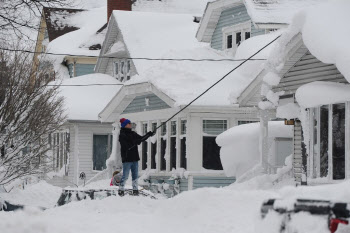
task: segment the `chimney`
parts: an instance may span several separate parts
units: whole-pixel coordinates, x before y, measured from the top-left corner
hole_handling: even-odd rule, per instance
[[[107,22],[108,22],[111,15],[113,11],[114,10],[118,10],[131,11],[132,9],[132,0],[107,0]]]

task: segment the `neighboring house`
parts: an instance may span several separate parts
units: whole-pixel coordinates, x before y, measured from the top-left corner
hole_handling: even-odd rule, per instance
[[[55,133],[49,137],[54,171],[47,174],[46,178],[51,184],[63,187],[81,184],[84,181],[79,181],[78,177],[81,172],[86,173],[86,179],[90,179],[102,170],[106,168],[106,160],[110,155],[112,148],[112,125],[109,123],[101,123],[98,119],[98,114],[113,96],[117,93],[121,86],[121,83],[108,75],[98,74],[92,74],[70,79],[63,80],[59,95],[65,97],[65,107],[67,115],[67,120],[63,125],[60,132]],[[95,83],[102,84],[109,84],[105,86],[86,86],[78,87],[69,85],[90,85]]]
[[[165,121],[229,71],[241,62],[230,61],[203,61],[199,62],[187,61],[153,61],[133,59],[125,61],[125,57],[142,57],[146,54],[151,58],[188,58],[229,59],[233,57],[211,48],[206,44],[197,41],[195,37],[198,23],[193,22],[193,15],[118,11],[114,11],[110,19],[105,40],[101,50],[101,56],[111,56],[111,58],[99,58],[95,71],[111,75],[124,82],[124,85],[99,115],[102,122],[116,122],[123,117],[128,118],[137,125],[136,129],[139,134],[143,134],[158,127]],[[216,187],[224,186],[234,182],[235,177],[227,177],[223,171],[219,153],[220,149],[215,141],[216,136],[232,126],[259,121],[256,108],[239,105],[236,98],[252,81],[250,75],[256,66],[260,67],[264,61],[251,61],[240,70],[234,72],[227,78],[158,130],[156,135],[140,146],[140,169],[154,187],[159,183],[167,182],[171,176],[181,177],[179,191],[211,186]],[[237,56],[246,57],[252,49],[258,50],[261,44],[256,42],[260,40],[266,43],[277,36],[269,34],[244,42],[237,51]],[[266,54],[260,54],[258,58],[266,59]]]
[[[292,19],[295,13],[304,8],[313,5],[318,1],[314,0],[301,1],[291,0],[217,0],[208,3],[196,35],[198,41],[210,43],[210,46],[215,49],[228,51],[234,54],[237,48],[243,41],[255,36],[269,33],[288,26]]]
[[[105,9],[101,15],[101,9],[82,10],[80,9],[53,8],[43,7],[38,35],[35,50],[34,62],[35,66],[39,66],[48,65],[48,62],[44,62],[45,58],[51,62],[54,61],[54,71],[59,75],[61,79],[77,77],[83,75],[93,73],[97,59],[97,57],[87,57],[97,55],[101,48],[101,44],[104,37],[104,30],[107,25],[105,19]],[[65,54],[73,54],[71,55],[53,56],[47,55],[39,65],[38,57],[40,53],[45,53],[45,52]],[[91,29],[87,30],[84,26],[90,25]]]
[[[300,184],[325,183],[346,179],[350,177],[349,127],[350,123],[349,106],[349,86],[350,75],[348,71],[348,62],[349,46],[347,42],[349,34],[332,35],[333,28],[325,28],[321,26],[320,20],[341,28],[349,19],[348,15],[341,10],[349,8],[349,3],[341,3],[322,5],[300,16],[305,22],[295,22],[290,29],[283,34],[283,38],[273,53],[277,56],[270,61],[269,68],[266,68],[267,74],[257,78],[265,86],[262,90],[265,100],[260,106],[268,112],[270,108],[277,107],[277,117],[286,119],[286,124],[294,124],[294,138],[293,171],[296,182]],[[328,36],[326,40],[314,40],[309,38],[324,38]],[[266,87],[271,87],[271,91],[266,91]],[[276,61],[283,61],[282,64]]]

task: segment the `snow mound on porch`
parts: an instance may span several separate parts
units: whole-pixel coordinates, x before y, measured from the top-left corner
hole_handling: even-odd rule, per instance
[[[314,82],[306,84],[297,89],[296,94],[296,99],[300,106],[304,108],[318,107],[318,106],[337,103],[343,102],[350,101],[350,85],[348,84],[329,82],[325,82],[317,81],[319,82]]]
[[[217,144],[221,147],[220,152],[220,158],[224,171],[227,176],[235,176],[238,178],[252,168],[260,163],[260,152],[259,148],[260,128],[260,123],[251,123],[233,127],[218,136],[216,139]],[[273,122],[271,121],[268,126],[268,132],[269,140],[279,137],[291,138],[293,134],[293,127],[291,126],[284,125],[284,122],[278,121]]]
[[[98,115],[111,99],[119,90],[122,86],[120,82],[114,78],[108,75],[96,73],[63,80],[62,82],[58,81],[52,83],[57,84],[61,84],[59,89],[60,93],[60,96],[63,96],[65,100],[65,105],[66,113],[68,116],[68,120],[91,120],[98,121]],[[93,86],[75,86],[77,85],[91,85]],[[74,85],[72,86],[64,86],[66,85]],[[98,85],[92,85],[97,83]]]

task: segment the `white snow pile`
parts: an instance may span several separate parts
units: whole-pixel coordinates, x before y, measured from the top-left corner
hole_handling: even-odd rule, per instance
[[[260,123],[251,123],[233,127],[218,136],[216,139],[217,144],[221,147],[220,152],[220,158],[224,171],[227,176],[235,176],[238,178],[245,173],[260,163],[259,139],[260,137]],[[293,127],[284,125],[284,122],[279,122],[269,122],[268,128],[269,146],[270,147],[274,138],[279,137],[291,138],[293,134]]]
[[[212,49],[206,44],[197,41],[195,37],[198,25],[192,22],[192,15],[137,12],[132,12],[114,11],[115,18],[123,36],[125,46],[128,50],[131,57],[144,57],[145,54],[152,58],[166,58],[181,59],[185,58],[194,59],[212,59],[216,60],[225,59],[233,59],[232,55]],[[160,61],[156,62],[141,60],[133,60],[139,76],[135,76],[129,81],[125,83],[126,85],[145,82],[149,82],[153,84],[174,100],[178,106],[186,104],[192,100],[235,67],[239,65],[242,61],[222,61],[218,62],[208,61],[195,62],[191,61]],[[209,92],[193,104],[199,105],[228,105],[237,103],[237,99],[245,88],[246,88],[262,69],[264,61],[248,61],[216,86]],[[243,42],[239,47],[236,53],[235,59],[244,59],[249,57],[278,36],[280,32],[251,38]],[[266,59],[273,45],[266,47],[266,49],[253,58]],[[159,31],[163,33],[159,36]]]
[[[24,189],[17,187],[13,189],[8,193],[0,193],[0,199],[6,200],[12,204],[21,204],[26,206],[52,208],[57,202],[62,190],[61,188],[51,185],[44,181],[39,182],[34,184],[27,185]]]
[[[122,86],[120,82],[114,78],[108,75],[96,73],[63,80],[62,82],[60,81],[52,82],[55,84],[61,84],[60,89],[59,87],[61,97],[62,95],[65,99],[65,103],[66,113],[68,116],[68,120],[98,120],[98,115],[111,99],[119,90]],[[85,85],[93,85],[91,86],[83,86]],[[84,85],[82,86],[76,86],[78,85]]]
[[[324,2],[328,0],[245,0],[245,5],[246,3],[248,13],[252,19],[256,23],[279,23],[290,24],[292,21],[294,15],[298,12],[307,8],[314,7],[321,2]]]
[[[168,199],[155,200],[148,198],[127,196],[123,197],[113,196],[100,200],[86,200],[67,204],[61,207],[52,208],[42,212],[37,210],[29,209],[13,212],[0,212],[0,229],[5,229],[7,233],[17,233],[21,232],[32,233],[56,233],[69,232],[80,233],[113,232],[117,231],[128,232],[161,233],[165,231],[171,233],[183,232],[218,233],[236,232],[245,233],[280,233],[281,216],[270,213],[263,222],[260,216],[260,208],[263,201],[270,198],[283,198],[288,203],[298,198],[322,199],[335,201],[350,202],[350,182],[346,181],[338,184],[307,187],[286,186],[282,188],[262,190],[244,188],[240,185],[234,184],[227,188],[204,188],[182,193],[174,198]],[[306,214],[292,216],[290,227],[299,229],[298,233],[328,233],[326,219]],[[349,232],[350,226],[340,225],[337,233]],[[56,224],[60,222],[65,224]]]
[[[311,53],[311,54],[324,63],[329,64],[335,64],[344,77],[350,82],[350,66],[348,65],[350,62],[350,47],[348,42],[350,37],[350,29],[347,24],[350,20],[350,16],[348,13],[348,9],[350,9],[350,2],[345,0],[338,0],[320,4],[296,14],[291,25],[282,35],[270,56],[266,65],[266,69],[270,72],[275,73],[275,75],[268,74],[264,78],[265,85],[269,87],[277,85],[279,82],[278,78],[279,72],[284,66],[286,56],[290,51],[287,49],[291,47],[293,38],[296,38],[298,34],[301,34],[304,43]],[[269,93],[265,89],[263,94]],[[339,32],[338,34],[333,32]],[[261,106],[267,106],[265,104]]]
[[[338,103],[343,102],[350,101],[350,85],[341,83],[329,82],[325,82],[317,81],[319,82],[314,82],[306,84],[297,89],[296,94],[296,99],[301,107],[306,108],[317,107],[323,105]]]
[[[202,16],[203,13],[208,2],[214,1],[212,0],[161,0],[163,1],[155,0],[137,0],[132,6],[132,11],[156,12],[178,13],[191,14],[197,16]]]
[[[288,103],[284,105],[282,105],[277,107],[276,112],[276,117],[283,119],[287,119],[287,120],[299,118],[300,116],[300,108],[297,104],[293,103]]]

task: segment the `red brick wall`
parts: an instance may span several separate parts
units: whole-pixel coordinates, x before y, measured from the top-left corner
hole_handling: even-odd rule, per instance
[[[131,11],[132,9],[132,5],[131,0],[107,0],[107,17],[108,22],[111,15],[113,10],[118,10]]]

